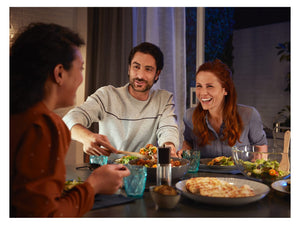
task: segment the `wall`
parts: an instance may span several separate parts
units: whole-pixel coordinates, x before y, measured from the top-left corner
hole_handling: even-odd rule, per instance
[[[62,7],[58,8],[44,7],[41,8],[37,7],[32,8],[30,7],[10,7],[10,35],[14,35],[15,32],[20,28],[27,25],[32,22],[36,22],[55,23],[68,27],[73,30],[79,33],[86,43],[87,37],[87,8]],[[66,164],[75,164],[83,162],[83,157],[82,146],[79,142],[72,141],[66,159]],[[76,98],[76,105],[81,104],[84,100],[85,75],[85,71],[82,72],[84,77],[83,82],[80,86],[77,91]],[[55,111],[55,112],[62,117],[66,113],[73,107],[68,107],[70,108],[59,109]],[[86,61],[86,47],[84,46],[81,50],[84,61]]]
[[[282,43],[290,40],[290,25],[289,21],[284,23],[280,23],[243,29],[235,30],[233,36],[233,48],[234,64],[233,62],[234,73],[233,77],[236,87],[238,95],[238,103],[254,106],[260,113],[265,127],[272,128],[272,123],[277,120],[277,113],[286,105],[290,105],[290,92],[283,92],[286,86],[285,79],[285,75],[290,71],[290,67],[289,63],[283,62],[279,62],[279,58],[276,47],[278,43]]]

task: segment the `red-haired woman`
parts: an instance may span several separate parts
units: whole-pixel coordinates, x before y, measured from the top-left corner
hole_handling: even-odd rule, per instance
[[[199,68],[196,74],[196,94],[199,104],[195,107],[188,109],[184,117],[185,130],[184,133],[184,140],[182,149],[192,149],[201,151],[201,158],[213,158],[219,156],[232,156],[231,147],[235,145],[258,145],[261,151],[267,151],[267,141],[260,116],[257,110],[253,107],[237,104],[237,96],[233,81],[231,77],[231,72],[227,65],[217,59],[216,60],[202,64]]]

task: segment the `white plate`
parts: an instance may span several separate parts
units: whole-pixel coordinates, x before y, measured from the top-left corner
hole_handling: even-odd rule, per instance
[[[290,192],[286,190],[288,180],[289,182],[290,180],[291,179],[288,179],[284,180],[280,180],[272,183],[271,186],[274,190],[278,191],[283,193],[290,194]]]
[[[254,181],[243,179],[234,178],[222,177],[218,177],[218,179],[223,180],[239,187],[246,184],[253,188],[254,192],[255,192],[255,196],[247,197],[232,198],[220,197],[212,197],[204,196],[193,194],[186,190],[185,184],[187,180],[184,180],[176,183],[176,187],[182,194],[184,196],[198,202],[210,204],[221,205],[241,205],[246,204],[257,201],[263,198],[267,195],[270,190],[270,188],[266,185],[265,184]]]

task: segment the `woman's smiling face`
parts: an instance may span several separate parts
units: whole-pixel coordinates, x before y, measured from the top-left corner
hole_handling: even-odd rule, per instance
[[[202,106],[203,110],[216,111],[222,111],[223,108],[225,95],[227,95],[226,89],[222,87],[221,83],[215,74],[211,72],[207,71],[201,71],[197,74],[196,79],[196,95]]]

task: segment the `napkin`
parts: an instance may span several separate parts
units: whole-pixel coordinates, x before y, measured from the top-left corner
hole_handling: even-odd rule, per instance
[[[95,199],[94,204],[92,209],[98,209],[112,206],[122,204],[131,202],[135,200],[134,198],[126,197],[125,196],[120,194],[106,195],[97,194],[96,196],[95,194]]]

